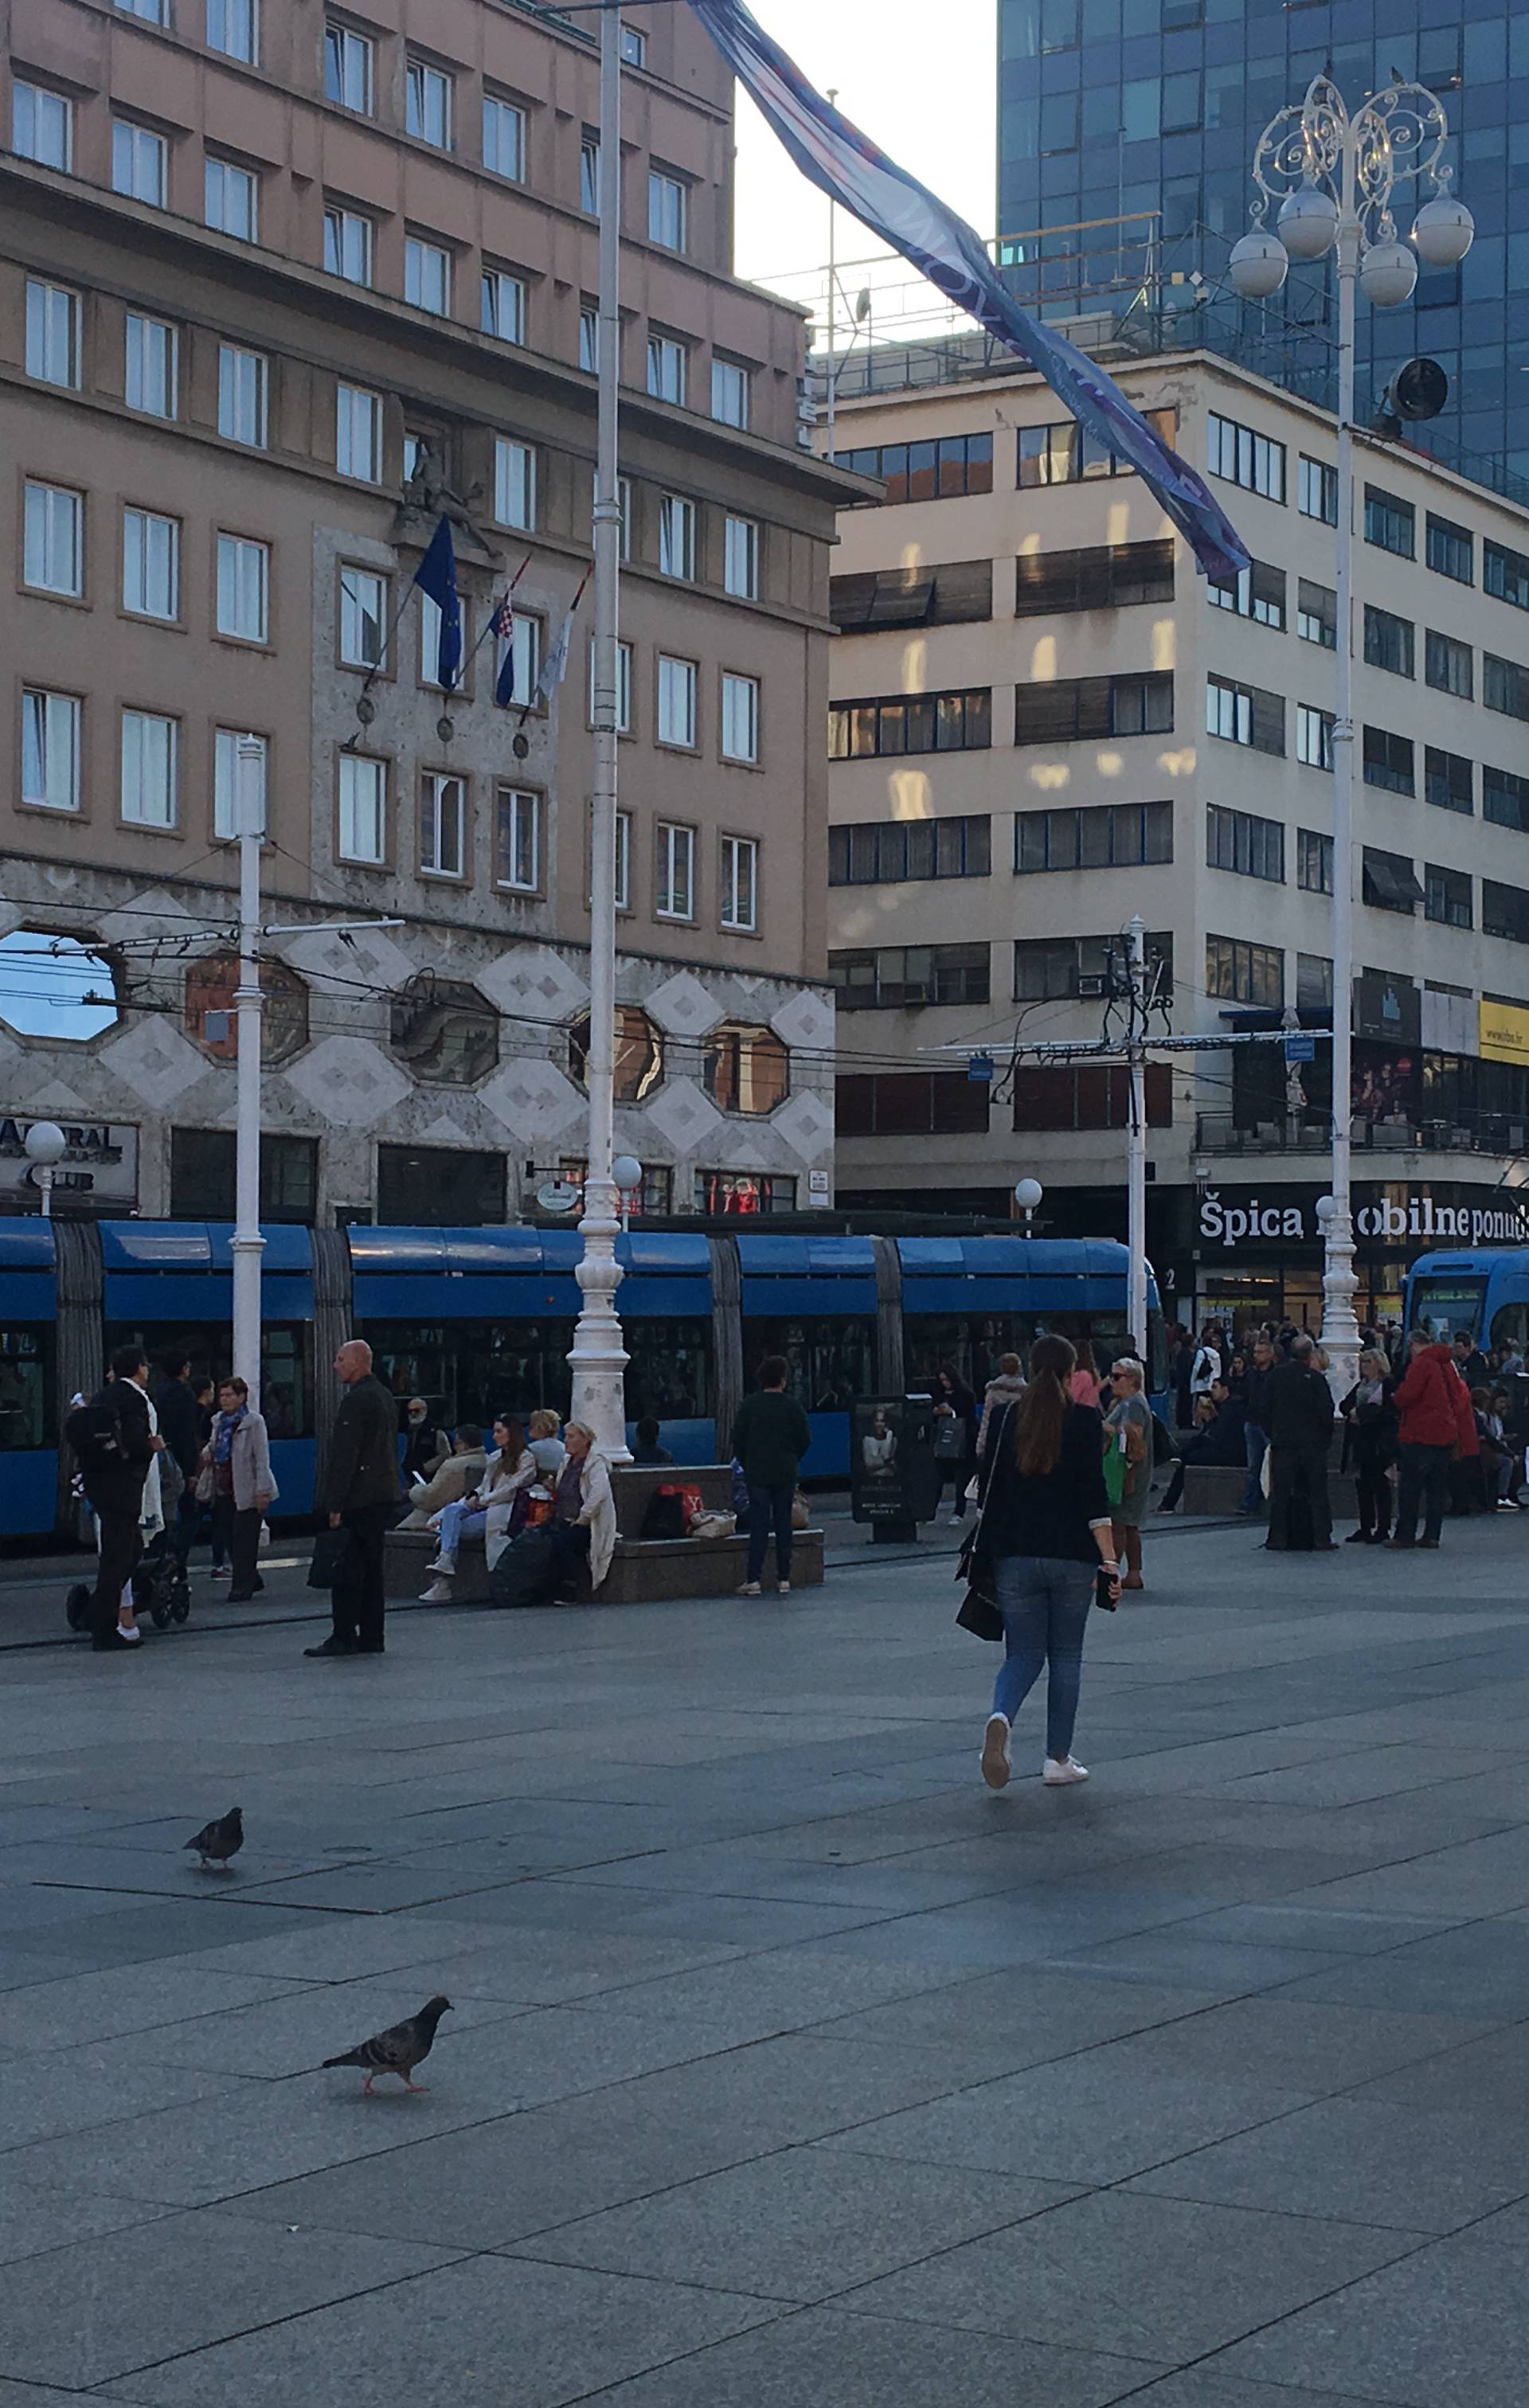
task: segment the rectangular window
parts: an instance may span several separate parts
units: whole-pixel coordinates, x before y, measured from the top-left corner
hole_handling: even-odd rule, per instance
[[[264,355],[221,342],[219,348],[219,398],[218,431],[224,437],[253,448],[265,448],[267,417],[267,364]]]
[[[372,114],[374,108],[375,66],[375,44],[369,37],[347,26],[330,21],[325,29],[325,97],[332,103],[360,114]]]
[[[646,34],[635,26],[623,24],[621,30],[621,55],[623,64],[641,68],[646,65]]]
[[[218,634],[261,644],[268,640],[269,548],[265,543],[221,532],[217,539],[217,594],[216,626]]]
[[[599,367],[599,347],[600,322],[598,308],[586,306],[579,309],[579,364],[581,369],[590,374],[597,374]]]
[[[991,492],[993,488],[993,437],[989,434],[936,438],[923,443],[865,447],[834,452],[835,465],[883,481],[885,492],[879,498],[889,503]],[[1022,456],[1020,483],[1043,481],[1038,478],[1025,479]]]
[[[357,285],[369,288],[373,280],[373,255],[374,229],[370,217],[339,205],[329,205],[324,211],[324,264],[327,271]]]
[[[122,609],[138,615],[171,623],[179,618],[179,523],[176,519],[135,508],[125,508],[122,519]]]
[[[1208,934],[1206,940],[1206,991],[1213,998],[1267,1008],[1280,1008],[1283,1003],[1283,954],[1280,948]]]
[[[1425,919],[1469,931],[1474,924],[1472,883],[1470,876],[1438,865],[1426,864],[1423,876]]]
[[[1015,745],[1061,742],[1097,737],[1165,733],[1172,731],[1174,708],[1173,673],[1153,672],[1132,676],[1106,677],[1022,684],[1016,690]]]
[[[619,476],[617,480],[617,496],[620,514],[620,553],[623,563],[631,559],[634,518],[632,483],[629,478]]]
[[[383,667],[388,613],[389,584],[386,576],[346,564],[340,568],[339,657],[342,665],[367,669]]]
[[[500,785],[497,791],[495,830],[495,881],[498,887],[522,893],[537,893],[540,887],[541,824],[542,798],[538,794]]]
[[[1331,958],[1297,953],[1297,962],[1295,1000],[1298,1007],[1316,1009],[1331,1006],[1333,996],[1333,964]]]
[[[1473,696],[1473,652],[1469,645],[1433,630],[1425,630],[1425,681],[1432,688],[1467,699]]]
[[[1365,782],[1385,790],[1410,796],[1415,794],[1414,747],[1411,740],[1386,730],[1365,725],[1363,730],[1363,774]]]
[[[405,245],[405,301],[434,314],[448,316],[450,308],[450,256],[443,247],[420,237],[407,236]]]
[[[1482,765],[1482,815],[1485,820],[1529,835],[1529,777]]]
[[[79,767],[82,707],[78,697],[35,688],[25,688],[22,698],[21,796],[31,806],[73,812],[79,808]]]
[[[724,671],[722,678],[722,754],[724,759],[756,766],[760,758],[760,682],[755,677]]]
[[[1504,883],[1483,879],[1481,890],[1481,927],[1483,933],[1529,945],[1529,893]]]
[[[213,835],[219,839],[231,840],[238,836],[240,824],[239,803],[241,774],[240,746],[247,731],[219,727],[214,736]],[[264,738],[255,738],[259,750],[255,784],[263,818],[267,791],[268,748]]]
[[[615,827],[615,871],[614,878],[615,904],[618,910],[630,910],[630,881],[632,816],[631,811],[617,810]]]
[[[723,568],[725,592],[739,598],[758,599],[759,531],[756,523],[730,513],[724,518]]]
[[[465,792],[464,780],[451,774],[424,773],[420,782],[419,864],[421,874],[459,879],[464,874]]]
[[[990,944],[983,942],[902,946],[830,953],[827,971],[840,1010],[892,1009],[935,1004],[987,1004],[991,996]]]
[[[629,641],[619,640],[617,651],[618,666],[617,675],[616,725],[618,734],[629,735],[632,731],[633,648]],[[595,646],[592,636],[589,648],[589,706],[591,722],[593,725],[595,684]]]
[[[1302,577],[1298,581],[1297,633],[1302,639],[1316,643],[1326,649],[1336,650],[1337,638],[1336,591]]]
[[[1172,601],[1175,589],[1174,546],[1171,538],[1133,544],[1106,545],[1065,552],[1043,552],[1021,553],[1016,563],[1016,616],[1071,612]],[[921,572],[930,588],[930,601],[936,604],[940,581],[960,576],[960,568]],[[1283,579],[1279,572],[1268,572],[1278,580],[1282,624]],[[923,613],[926,622],[948,614],[936,609]],[[984,609],[961,614],[986,617],[991,610],[991,598]],[[959,566],[986,569],[986,563]]]
[[[72,165],[73,102],[50,89],[17,78],[12,87],[12,149],[20,155],[66,172]]]
[[[738,365],[715,356],[711,365],[711,415],[719,422],[745,430],[750,423],[750,378],[749,370]]]
[[[1207,678],[1206,724],[1207,733],[1245,746],[1280,756],[1285,753],[1284,698],[1275,694],[1214,676]]]
[[[536,701],[541,666],[542,621],[536,615],[512,609],[509,638],[497,637],[494,647],[495,677],[503,667],[507,651],[513,652],[513,668],[510,688],[511,698],[524,708]],[[431,630],[427,644],[438,643],[438,620]],[[437,653],[427,648],[426,662],[433,668]]]
[[[209,48],[243,62],[253,64],[257,56],[258,30],[255,0],[207,0],[207,41]]]
[[[1365,491],[1365,536],[1366,542],[1410,560],[1416,556],[1416,514],[1413,505],[1378,487],[1366,484]]]
[[[1529,555],[1494,541],[1484,539],[1482,547],[1482,586],[1486,593],[1522,609],[1529,609]]]
[[[385,761],[349,752],[339,753],[338,820],[338,853],[341,859],[371,866],[382,865],[385,857],[387,765]]]
[[[1119,935],[1073,937],[1017,940],[1014,945],[1014,999],[1023,1002],[1077,999],[1085,993],[1122,992],[1125,975],[1125,939]],[[1172,985],[1172,940],[1170,933],[1150,933],[1146,939],[1147,965],[1158,982]]]
[[[993,617],[993,562],[984,559],[935,566],[918,566],[836,575],[830,579],[830,614],[838,632],[986,622]],[[1029,612],[1024,562],[1020,563],[1018,610],[1022,616]]]
[[[536,455],[534,447],[511,438],[496,437],[494,452],[494,518],[497,524],[529,531],[535,527],[536,515]]]
[[[693,918],[695,831],[687,825],[661,821],[657,825],[657,878],[654,908],[655,917],[687,921]]]
[[[741,933],[753,933],[757,930],[758,841],[753,838],[723,834],[720,840],[721,889],[720,919],[722,929]]]
[[[687,396],[688,372],[688,353],[686,345],[676,338],[650,333],[646,349],[648,394],[683,407]]]
[[[1282,632],[1286,624],[1286,572],[1255,560],[1249,568],[1227,580],[1207,582],[1207,598],[1212,606],[1226,609]]]
[[[964,1071],[918,1071],[840,1075],[836,1081],[836,1125],[838,1137],[986,1133],[989,1127],[989,1086],[967,1078]],[[755,1211],[793,1208],[795,1181],[759,1180],[752,1174],[740,1174],[734,1182],[738,1189],[787,1190],[786,1197],[722,1202],[721,1210]],[[706,1187],[709,1195],[715,1182],[708,1175]]]
[[[124,396],[128,408],[172,421],[178,415],[178,337],[176,328],[169,323],[128,310],[125,321]]]
[[[581,140],[580,156],[580,208],[588,214],[598,215],[600,207],[600,147],[598,137],[586,133]]]
[[[1207,416],[1207,464],[1212,473],[1282,505],[1285,498],[1285,445],[1250,428],[1213,412]]]
[[[205,221],[208,227],[251,243],[258,239],[258,178],[253,172],[223,160],[209,156],[205,161]]]
[[[987,815],[965,815],[928,819],[837,824],[829,829],[829,884],[837,885],[897,882],[990,875],[991,867],[991,818]]]
[[[693,1182],[693,1207],[696,1212],[711,1217],[733,1215],[757,1216],[796,1211],[798,1181],[793,1176],[717,1169],[696,1169]]]
[[[1367,906],[1411,916],[1418,902],[1424,900],[1423,889],[1417,880],[1409,858],[1392,854],[1365,846],[1362,855],[1362,898]]]
[[[1296,758],[1302,764],[1331,772],[1333,767],[1333,737],[1335,715],[1320,709],[1297,704],[1296,709]]]
[[[1473,765],[1470,759],[1427,745],[1424,752],[1424,798],[1434,806],[1468,815],[1474,811]],[[1495,773],[1484,770],[1484,781]]]
[[[1274,882],[1284,882],[1284,830],[1281,822],[1212,804],[1207,806],[1207,866]]]
[[[659,566],[661,573],[671,578],[688,581],[693,580],[695,570],[695,508],[692,502],[682,497],[666,494],[660,496],[659,514]]]
[[[1484,652],[1482,661],[1483,674],[1482,701],[1485,708],[1512,716],[1522,721],[1529,720],[1529,669]]]
[[[79,599],[83,594],[84,497],[75,491],[28,480],[24,489],[23,580],[29,587]]]
[[[648,182],[648,238],[655,244],[675,251],[683,251],[686,247],[688,203],[687,188],[679,179],[650,166]]]
[[[1328,895],[1334,893],[1334,840],[1330,836],[1302,828],[1297,831],[1297,886],[1303,890]]]
[[[121,712],[121,813],[124,823],[158,828],[173,828],[178,819],[178,723],[170,717],[128,709]]]
[[[1173,807],[1169,801],[1070,808],[1019,812],[1016,816],[1014,868],[1019,875],[1099,867],[1167,864],[1173,859]]]
[[[1430,569],[1465,584],[1474,583],[1474,538],[1467,529],[1430,512],[1426,516],[1425,545],[1426,565]]]
[[[1409,679],[1415,675],[1414,649],[1415,632],[1411,623],[1376,606],[1367,603],[1365,607],[1364,639],[1364,657],[1366,664]]]
[[[480,330],[504,341],[518,344],[524,343],[526,323],[526,287],[523,280],[510,272],[484,267],[480,279]]]
[[[1337,474],[1335,466],[1301,454],[1298,466],[1298,508],[1300,514],[1333,526],[1337,524]]]
[[[167,144],[164,137],[131,121],[114,118],[112,125],[112,189],[119,194],[162,208],[165,206],[167,173]]]
[[[166,0],[115,0],[116,7],[122,12],[130,14],[141,21],[156,24],[165,24],[168,21]]]
[[[829,718],[829,758],[879,757],[943,751],[989,749],[992,738],[991,688],[831,704]]]
[[[406,63],[406,132],[440,149],[450,149],[451,140],[452,79],[446,72],[427,62],[412,58]]]
[[[382,404],[379,394],[342,382],[336,386],[336,466],[340,474],[366,482],[379,482],[381,472]]]
[[[697,741],[697,669],[694,662],[660,653],[658,661],[658,692],[657,741],[693,750]]]
[[[524,110],[511,102],[485,93],[482,104],[482,152],[485,168],[510,180],[522,181],[525,170],[526,142],[526,119]]]
[[[1072,420],[1019,429],[1018,482],[1021,488],[1063,484],[1136,473],[1131,464],[1102,446]],[[954,490],[991,491],[992,437],[987,436],[882,448],[883,470],[866,466],[865,473],[887,475],[887,500],[943,497],[949,489],[943,454],[950,441],[958,452],[963,442],[987,447],[979,459],[979,472],[985,470],[988,482],[954,486]],[[1171,408],[1142,413],[1165,442],[1174,443],[1177,436],[1177,412]],[[836,454],[840,464],[859,467],[869,455],[858,452]],[[893,491],[897,475],[896,453],[906,454],[901,472],[902,491]],[[950,474],[959,473],[959,460],[951,462]]]
[[[28,377],[66,389],[79,386],[79,297],[72,290],[28,277],[26,286],[25,365]]]

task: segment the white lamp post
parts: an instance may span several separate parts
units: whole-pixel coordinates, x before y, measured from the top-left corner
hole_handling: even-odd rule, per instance
[[[629,1228],[630,1215],[634,1197],[640,1197],[644,1178],[644,1167],[637,1158],[630,1154],[621,1154],[614,1158],[611,1168],[612,1177],[621,1200],[622,1229],[624,1235]]]
[[[1044,1190],[1041,1182],[1028,1175],[1016,1182],[1013,1192],[1016,1203],[1023,1215],[1027,1239],[1032,1235],[1034,1215],[1043,1199]]]
[[[1254,227],[1233,249],[1229,269],[1235,288],[1246,299],[1266,299],[1281,287],[1290,257],[1316,261],[1336,247],[1338,291],[1336,712],[1333,735],[1334,839],[1331,1209],[1323,1217],[1324,1248],[1322,1342],[1336,1398],[1347,1393],[1358,1373],[1350,1175],[1354,732],[1351,710],[1351,571],[1353,496],[1353,408],[1356,285],[1375,306],[1393,307],[1409,298],[1418,275],[1414,251],[1397,238],[1390,206],[1396,183],[1427,175],[1436,194],[1415,211],[1411,242],[1429,265],[1450,265],[1463,258],[1475,235],[1469,211],[1449,191],[1450,169],[1439,164],[1449,129],[1440,100],[1420,83],[1393,82],[1368,99],[1352,119],[1332,79],[1319,75],[1300,103],[1288,105],[1266,125],[1255,150],[1251,174],[1261,193],[1253,207]],[[1279,199],[1277,237],[1262,222],[1273,199]]]
[[[259,738],[246,734],[237,740],[236,803],[240,877],[240,954],[238,982],[235,996],[237,1054],[236,1063],[236,1224],[230,1246],[233,1261],[233,1369],[248,1384],[250,1409],[259,1410],[262,1312],[261,1269],[264,1240],[260,1226],[262,1029],[263,998],[259,961],[261,848],[265,835],[264,748]]]
[[[25,1152],[36,1171],[40,1198],[40,1212],[45,1219],[51,1218],[51,1197],[55,1167],[64,1154],[67,1142],[64,1130],[51,1121],[34,1122],[28,1128],[23,1142]]]

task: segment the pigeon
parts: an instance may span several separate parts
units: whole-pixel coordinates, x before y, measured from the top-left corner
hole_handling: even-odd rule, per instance
[[[439,2017],[451,2010],[451,2001],[438,1995],[431,1999],[415,2016],[374,2035],[343,2055],[323,2061],[325,2068],[354,2066],[366,2071],[363,2095],[370,2095],[374,2079],[379,2072],[392,2071],[402,2077],[410,2092],[424,2089],[410,2079],[413,2070],[429,2055],[435,2040]]]
[[[226,1869],[228,1862],[242,1847],[244,1839],[241,1807],[235,1806],[223,1817],[210,1821],[195,1835],[183,1844],[187,1850],[195,1849],[199,1854],[199,1869],[221,1866]]]

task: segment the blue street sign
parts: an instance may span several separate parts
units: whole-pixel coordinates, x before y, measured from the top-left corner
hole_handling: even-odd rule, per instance
[[[1285,1061],[1290,1064],[1315,1060],[1315,1043],[1313,1036],[1308,1033],[1298,1033],[1285,1037],[1283,1049]]]
[[[987,1083],[993,1082],[994,1067],[992,1055],[984,1053],[968,1056],[967,1076],[969,1082]]]

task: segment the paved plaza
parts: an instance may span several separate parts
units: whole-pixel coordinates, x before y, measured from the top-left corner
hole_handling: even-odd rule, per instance
[[[0,1655],[1,2408],[55,2408],[82,2397],[173,2408],[1003,2408],[1521,2407],[1529,2393],[1529,2110],[1523,2059],[1529,2019],[1529,1525],[1447,1524],[1443,1553],[1270,1558],[1248,1527],[1153,1531],[1145,1595],[1092,1624],[1078,1744],[1091,1784],[1044,1791],[1036,1699],[1017,1737],[1014,1786],[990,1796],[975,1769],[995,1656],[954,1627],[950,1561],[859,1555],[797,1599],[522,1614],[421,1611],[393,1617],[387,1658],[308,1664],[299,1573],[273,1575],[270,1619],[232,1629],[216,1605],[126,1662],[37,1643]],[[438,1991],[452,2000],[420,2096],[320,2065]],[[200,1871],[181,1841],[237,1800],[249,1839],[229,1872]]]

